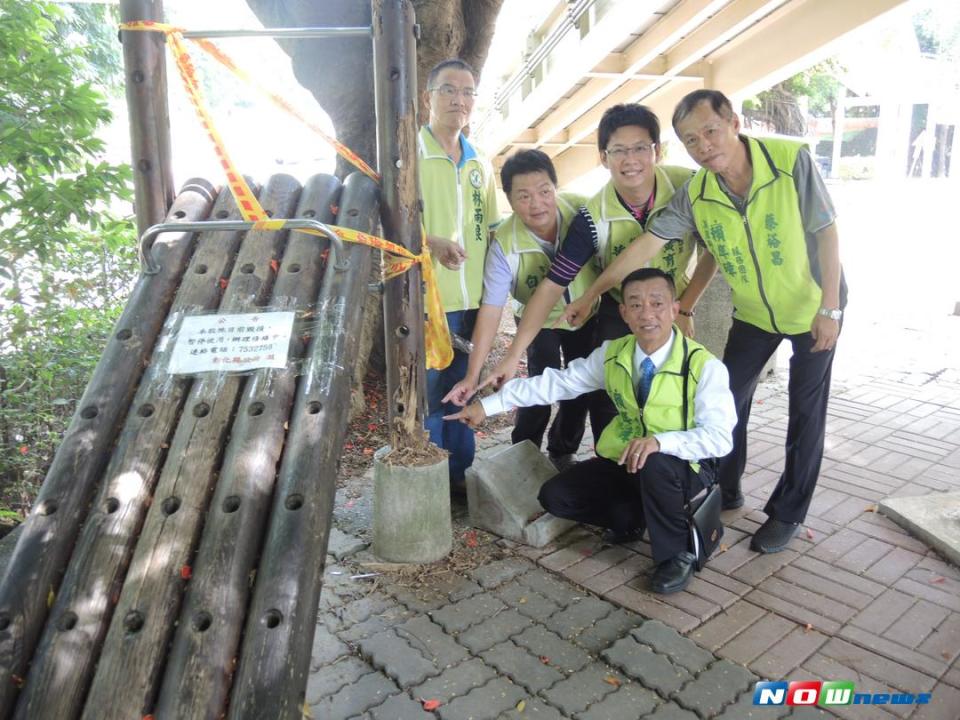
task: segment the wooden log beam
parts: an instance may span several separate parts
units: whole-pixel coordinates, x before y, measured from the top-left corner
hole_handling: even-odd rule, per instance
[[[315,302],[323,271],[323,256],[329,242],[308,234],[293,232],[288,242],[269,306],[273,310],[295,310],[298,314],[298,328],[286,369],[261,369],[248,379],[232,431],[223,466],[207,518],[184,605],[168,657],[164,677],[154,714],[159,718],[219,720],[225,711],[251,587],[250,577],[255,568],[269,513],[278,465],[308,338],[316,324]],[[337,177],[318,174],[305,185],[296,214],[297,218],[316,218],[327,224],[335,221],[331,206],[337,204],[341,186]]]
[[[317,302],[317,329],[312,338],[307,362],[298,390],[271,510],[269,527],[256,576],[256,585],[249,609],[232,693],[228,717],[237,720],[301,720],[340,459],[349,408],[352,362],[358,347],[359,333],[344,330],[358,327],[372,258],[369,248],[348,243],[349,270],[326,279]],[[338,224],[372,233],[377,225],[377,186],[368,178],[357,172],[347,177],[341,198]]]
[[[158,240],[154,249],[161,266],[160,273],[139,279],[97,365],[51,465],[31,513],[23,523],[23,529],[0,584],[0,718],[10,717],[18,690],[46,620],[51,595],[56,593],[118,432],[167,314],[193,247],[192,234],[164,234]],[[188,221],[207,214],[214,192],[207,182],[193,180],[185,186],[180,202],[167,218],[167,222]]]
[[[247,376],[222,373],[204,373],[195,379],[182,412],[141,533],[103,647],[82,716],[86,720],[123,720],[151,715],[167,651],[190,572],[190,566],[216,479],[237,403]],[[286,239],[286,231],[249,230],[241,245],[220,306],[220,314],[246,312],[261,308],[270,295],[276,275],[274,263],[280,259]],[[274,175],[266,185],[260,199],[265,211],[277,218],[287,217],[294,211],[301,185],[292,176]]]
[[[217,308],[221,298],[220,277],[228,277],[242,236],[240,232],[208,232],[199,234],[195,250],[178,289],[163,330],[138,389],[108,465],[96,499],[86,521],[34,658],[15,716],[17,720],[77,718],[80,714],[123,581],[161,470],[174,429],[193,379],[188,376],[170,376],[166,369],[180,317]],[[184,211],[184,220],[204,220],[210,211],[209,199],[194,211],[185,201],[197,204],[196,195],[180,194],[170,211],[173,217]],[[230,193],[222,192],[213,206],[212,215],[239,220],[240,214]]]
[[[135,208],[139,238],[150,225],[161,222],[172,202],[174,191],[166,74],[165,39],[162,33],[135,31],[121,31],[123,49],[135,195]],[[163,0],[120,0],[121,22],[148,20],[163,22]]]
[[[416,69],[416,44],[413,8],[407,0],[372,0],[374,66],[374,86],[376,102],[379,171],[381,175],[381,221],[384,237],[416,253],[421,251],[421,227],[419,189],[417,172]],[[423,425],[426,409],[426,397],[422,273],[418,264],[406,272],[384,283],[384,323],[390,445],[396,449],[422,446],[426,443]]]

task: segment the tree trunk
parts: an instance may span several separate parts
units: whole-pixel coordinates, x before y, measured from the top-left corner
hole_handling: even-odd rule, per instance
[[[376,164],[376,142],[371,39],[365,37],[315,40],[292,40],[278,41],[291,59],[297,81],[311,92],[331,118],[338,138],[372,166]],[[414,0],[413,4],[421,31],[417,55],[418,97],[422,96],[427,74],[434,65],[447,58],[462,58],[480,72],[488,53],[496,19],[504,0]],[[322,2],[295,2],[291,0],[246,0],[265,27],[344,26],[370,26],[371,10],[369,0],[326,0]],[[371,358],[382,360],[373,367],[382,374],[383,342],[381,300],[372,293],[367,299],[360,331],[362,342],[354,376],[353,410],[362,408],[363,396],[359,389]],[[353,169],[344,160],[338,159],[336,174],[342,179]],[[379,263],[377,257],[371,275],[371,282],[380,282]],[[419,123],[427,121],[425,111],[421,106]]]

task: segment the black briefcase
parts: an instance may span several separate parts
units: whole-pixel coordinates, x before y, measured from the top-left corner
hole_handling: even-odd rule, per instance
[[[693,552],[696,557],[696,570],[701,570],[708,559],[718,546],[723,536],[724,528],[721,519],[721,510],[722,502],[720,485],[714,484],[702,495],[692,500],[689,504],[689,515]]]

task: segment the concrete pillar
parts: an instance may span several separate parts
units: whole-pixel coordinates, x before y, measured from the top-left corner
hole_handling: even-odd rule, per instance
[[[841,178],[840,168],[842,153],[843,130],[845,111],[845,104],[844,100],[846,93],[846,89],[842,85],[838,87],[836,107],[833,120],[833,149],[830,173],[828,177],[836,179]]]
[[[390,463],[384,459],[391,448],[383,447],[374,454],[373,552],[381,559],[392,562],[424,563],[438,561],[452,550],[452,531],[448,461],[446,455],[438,462],[423,466],[410,466]]]

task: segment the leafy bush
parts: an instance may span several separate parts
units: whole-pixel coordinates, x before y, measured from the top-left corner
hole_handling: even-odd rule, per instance
[[[129,218],[116,218],[106,208],[132,196],[130,167],[111,165],[99,159],[105,144],[95,133],[111,118],[102,92],[92,85],[91,77],[109,77],[120,47],[109,62],[96,54],[106,51],[103,42],[77,43],[76,34],[92,16],[89,11],[71,12],[38,0],[0,0],[0,483],[0,516],[28,508],[113,324],[136,271],[134,230]]]

